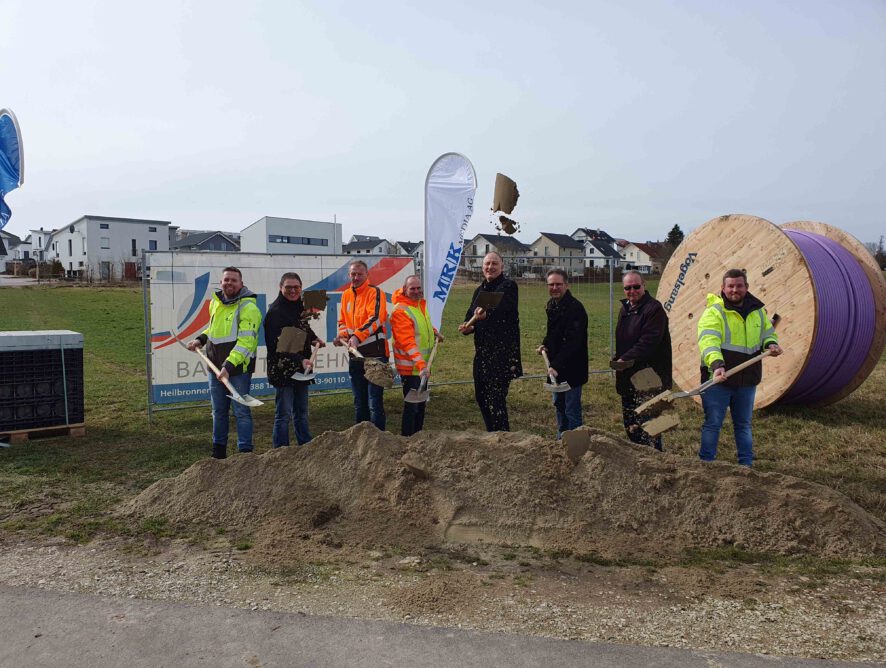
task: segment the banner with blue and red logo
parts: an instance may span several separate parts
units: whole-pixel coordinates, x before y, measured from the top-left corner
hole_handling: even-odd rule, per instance
[[[312,329],[327,342],[336,336],[341,294],[349,287],[348,266],[357,256],[303,256],[242,253],[200,253],[152,252],[145,256],[150,270],[150,321],[148,333],[151,355],[151,395],[153,404],[208,400],[208,382],[207,371],[198,355],[187,350],[185,344],[203,331],[209,323],[209,302],[214,291],[218,290],[223,268],[233,265],[241,270],[245,286],[257,295],[258,305],[263,314],[278,295],[281,274],[294,271],[301,276],[304,291],[325,289],[329,299],[325,312],[311,322]],[[319,351],[315,362],[316,376],[312,391],[350,387],[347,349],[328,345]],[[406,277],[415,273],[412,256],[377,257],[358,257],[369,265],[369,282],[382,288],[389,300],[394,290],[402,286]],[[252,381],[252,394],[258,396],[273,394],[274,388],[267,382],[264,334],[262,329],[258,335],[257,365]]]
[[[15,115],[9,110],[0,108],[0,230],[4,227],[11,216],[11,211],[5,201],[5,197],[8,193],[22,185],[24,178],[24,169],[21,133]],[[0,255],[4,255],[6,251],[0,238]]]

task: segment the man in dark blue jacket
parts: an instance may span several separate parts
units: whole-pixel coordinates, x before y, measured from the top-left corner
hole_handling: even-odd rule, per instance
[[[570,292],[566,272],[558,267],[547,272],[546,280],[550,298],[546,306],[547,322],[547,332],[542,344],[537,350],[539,354],[546,352],[550,366],[545,372],[559,383],[568,383],[570,390],[563,392],[553,392],[553,399],[557,423],[557,435],[559,439],[564,431],[575,429],[583,424],[581,400],[583,386],[588,380],[588,320],[585,308]]]
[[[622,398],[623,421],[628,437],[632,442],[652,446],[657,450],[662,451],[662,440],[660,436],[652,437],[641,428],[635,409],[653,394],[638,392],[631,382],[631,377],[639,370],[651,367],[661,380],[661,391],[672,387],[672,352],[668,318],[660,302],[647,293],[642,275],[635,271],[628,271],[623,276],[623,288],[626,296],[623,300],[616,327],[616,361],[621,362],[632,362],[632,366],[616,371],[616,390]]]

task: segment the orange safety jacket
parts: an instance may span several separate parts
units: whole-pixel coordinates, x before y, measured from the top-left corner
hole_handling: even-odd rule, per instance
[[[367,279],[359,288],[348,287],[342,294],[338,324],[338,336],[348,338],[354,335],[361,343],[356,347],[360,353],[369,357],[389,357],[384,326],[387,320],[386,294],[379,288],[370,284]]]
[[[417,301],[407,297],[401,289],[397,289],[392,296],[394,307],[391,316],[391,324],[395,362],[398,373],[402,376],[418,376],[425,367],[434,344],[436,331],[427,312],[426,300],[422,299]]]

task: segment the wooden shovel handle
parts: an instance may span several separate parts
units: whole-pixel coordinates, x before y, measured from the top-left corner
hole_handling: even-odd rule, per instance
[[[559,381],[554,379],[551,375],[546,372],[551,366],[546,352],[543,348],[540,352],[543,358],[545,364],[545,368],[546,374],[550,382],[555,385],[559,385]]]
[[[209,368],[213,371],[217,378],[220,372],[220,371],[203,351],[202,347],[197,347],[195,350],[201,357]],[[239,397],[240,395],[227,378],[220,380],[232,394]]]
[[[760,361],[764,358],[771,355],[772,351],[767,348],[764,352],[730,369],[726,372],[725,377],[727,378],[744,369]]]
[[[348,346],[348,351],[352,354],[357,358],[364,358],[364,357],[357,349],[352,346]]]

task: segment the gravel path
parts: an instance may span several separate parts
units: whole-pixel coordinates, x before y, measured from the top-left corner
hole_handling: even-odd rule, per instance
[[[0,537],[0,584],[119,597],[200,603],[244,609],[298,612],[383,620],[651,646],[665,646],[858,661],[886,661],[886,586],[879,572],[833,576],[770,575],[750,567],[717,569],[596,566],[567,560],[531,563],[517,555],[468,561],[367,551],[361,559],[323,560],[271,573],[254,566],[249,551],[235,551],[220,538],[217,544],[197,547],[178,542],[146,546],[113,541],[73,547],[58,540],[41,542]]]

